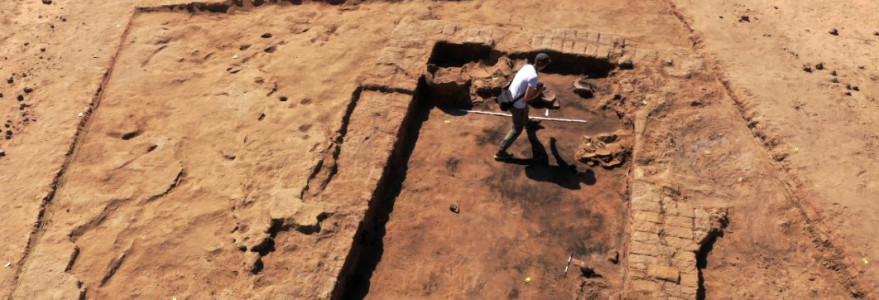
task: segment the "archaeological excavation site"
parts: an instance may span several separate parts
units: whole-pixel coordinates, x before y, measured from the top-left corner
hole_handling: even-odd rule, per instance
[[[13,299],[879,299],[879,198],[879,102],[879,26],[874,15],[879,3],[859,2],[732,0],[571,1],[429,0],[236,0],[193,2],[174,0],[73,1],[67,0],[21,0],[0,2],[0,176],[0,297]],[[523,71],[539,64],[538,53],[552,60],[537,72],[542,91],[526,104],[529,122],[507,150],[511,158],[494,157],[515,119],[498,101]]]

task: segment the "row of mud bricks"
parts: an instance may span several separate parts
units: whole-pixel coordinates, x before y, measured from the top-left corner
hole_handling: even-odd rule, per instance
[[[394,90],[413,91],[417,85],[418,79],[424,72],[434,44],[438,42],[445,42],[455,44],[478,44],[491,47],[498,51],[509,54],[520,53],[534,53],[538,51],[547,51],[608,60],[613,63],[628,56],[632,49],[625,48],[625,40],[616,35],[581,31],[570,29],[560,29],[533,31],[485,26],[453,24],[435,20],[423,21],[415,21],[408,19],[401,22],[392,33],[388,46],[381,51],[377,64],[372,73],[363,75],[363,86],[375,86],[384,87]]]
[[[699,262],[700,256],[704,261],[706,253],[728,222],[725,210],[699,207],[681,201],[681,193],[673,188],[661,184],[662,180],[646,174],[645,170],[635,164],[632,171],[633,175],[630,185],[630,209],[628,231],[631,235],[627,253],[627,266],[622,296],[627,299],[698,299],[704,291],[702,286]],[[642,138],[647,121],[647,113],[642,111],[635,117],[635,150],[633,154],[633,161],[637,161],[644,142]]]

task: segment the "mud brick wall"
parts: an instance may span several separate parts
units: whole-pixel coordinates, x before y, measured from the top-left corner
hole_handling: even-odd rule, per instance
[[[537,30],[539,31],[514,30],[498,27],[448,23],[436,20],[420,21],[407,19],[400,22],[392,33],[386,48],[382,49],[373,72],[364,75],[361,80],[363,85],[369,87],[381,87],[392,90],[411,92],[415,90],[418,79],[424,72],[434,44],[440,41],[459,44],[481,44],[506,53],[528,53],[540,51],[548,51],[606,60],[613,63],[627,54],[625,39],[612,34],[598,33],[567,29]]]
[[[630,209],[628,231],[631,236],[625,258],[627,267],[622,294],[624,299],[697,299],[700,292],[705,292],[702,287],[698,258],[713,243],[716,236],[726,225],[726,210],[700,207],[687,203],[681,202],[680,192],[670,187],[656,183],[665,181],[659,178],[663,175],[646,171],[643,165],[635,163],[633,167],[633,176],[630,188]],[[635,148],[633,154],[633,161],[638,161],[645,142],[644,134],[647,121],[647,111],[641,111],[635,118]]]

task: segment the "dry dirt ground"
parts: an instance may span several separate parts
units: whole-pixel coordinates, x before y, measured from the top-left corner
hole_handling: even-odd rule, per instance
[[[235,1],[198,3],[169,0],[80,1],[18,0],[0,2],[0,245],[0,295],[13,299],[129,298],[226,299],[606,299],[805,299],[879,298],[877,184],[879,36],[876,1],[630,1]],[[531,108],[531,116],[583,120],[587,123],[546,121],[515,141],[512,161],[496,162],[490,156],[510,125],[507,118],[474,112],[501,112],[491,99],[521,65],[539,51],[550,52],[555,62],[540,77],[559,97],[560,109]],[[614,131],[634,138],[622,165],[609,169],[577,161],[585,137]],[[591,98],[574,94],[571,83],[584,75],[595,90]],[[585,262],[562,276],[570,256]]]

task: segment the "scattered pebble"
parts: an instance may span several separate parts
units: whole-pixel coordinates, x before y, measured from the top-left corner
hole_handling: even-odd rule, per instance
[[[22,101],[24,100],[24,96],[20,94],[18,94],[16,98],[18,101]]]
[[[4,157],[6,154],[4,150],[0,150],[0,157]]]
[[[834,83],[839,83],[839,81],[837,77],[833,77],[835,78],[832,78],[831,82]]]
[[[873,34],[876,36],[879,36],[879,29],[875,30]]]
[[[279,96],[279,100],[282,102],[286,102],[288,99],[289,98],[285,96],[281,96],[280,98]]]
[[[846,89],[851,90],[852,88],[851,84],[847,84],[845,85]]]
[[[824,68],[824,67],[823,63],[819,63],[815,65],[815,69],[819,70],[823,70]]]
[[[451,211],[457,214],[458,213],[460,212],[460,208],[455,204],[451,204],[449,208],[450,210]]]
[[[265,33],[260,36],[263,38],[271,38],[272,36],[272,34],[270,33]]]
[[[829,32],[831,35],[838,36],[839,34],[838,30],[835,28],[834,28],[829,31]]]
[[[859,91],[859,87],[857,86],[852,86],[851,89],[855,91]]]
[[[747,15],[742,15],[740,19],[740,21],[746,22],[750,22],[750,17]]]
[[[7,80],[7,83],[12,84],[14,83],[14,79],[11,75]]]
[[[26,93],[30,93],[34,90],[33,89],[29,87],[26,87],[22,90]]]
[[[3,93],[0,93],[0,98],[3,98]]]
[[[844,95],[847,96],[851,96],[852,95],[851,92],[845,92]]]
[[[812,67],[810,65],[806,64],[803,66],[803,70],[806,72],[807,72],[811,73],[812,71]]]
[[[48,5],[52,4],[52,0],[42,0],[42,3]]]
[[[837,76],[837,72],[838,71],[834,70],[832,72],[831,70],[831,75],[836,76]]]

